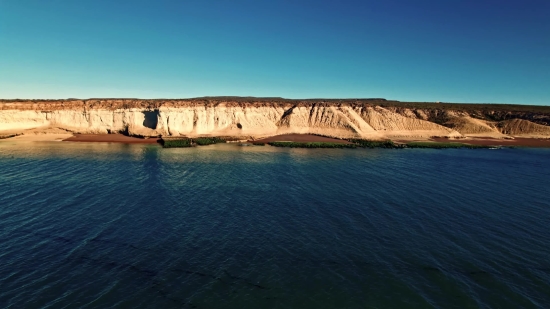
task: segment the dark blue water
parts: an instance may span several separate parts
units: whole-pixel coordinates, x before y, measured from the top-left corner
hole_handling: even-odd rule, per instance
[[[268,146],[240,147],[231,144],[188,149],[164,149],[154,146],[72,143],[20,143],[0,142],[0,308],[549,308],[550,296],[550,149],[440,150],[281,149]]]

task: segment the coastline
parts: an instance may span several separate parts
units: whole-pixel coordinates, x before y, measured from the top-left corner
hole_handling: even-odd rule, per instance
[[[282,142],[298,142],[307,143],[316,142],[333,143],[350,144],[352,143],[346,140],[316,135],[308,134],[280,134],[282,135],[277,135],[259,139],[249,140],[249,142],[254,143],[259,143]]]
[[[3,142],[17,141],[26,142],[39,142],[54,141],[59,142],[64,140],[73,136],[73,134],[67,133],[63,134],[53,133],[48,133],[44,134],[21,134],[16,136],[5,138],[0,139],[0,143]]]
[[[436,142],[457,142],[469,144],[474,145],[484,146],[507,147],[521,147],[544,148],[550,148],[550,139],[534,138],[516,137],[512,139],[500,139],[489,137],[468,137],[461,139],[435,138],[430,139]]]
[[[160,138],[145,138],[133,137],[120,134],[75,134],[63,140],[65,142],[101,142],[114,143],[137,144],[157,144],[160,142]]]
[[[33,142],[43,142],[50,141],[100,143],[146,144],[162,144],[162,138],[158,137],[144,138],[128,136],[121,134],[82,134],[60,133],[46,133],[42,134],[25,134],[13,136],[5,135],[0,135],[0,142],[12,141]],[[434,144],[441,143],[457,143],[480,146],[497,147],[515,147],[550,148],[550,139],[521,137],[507,138],[481,137],[476,136],[457,139],[441,137],[421,138],[401,138],[391,140],[397,145],[401,145],[413,142],[433,142]],[[247,143],[262,144],[266,144],[274,142],[317,143],[354,144],[347,140],[309,134],[282,134],[256,139],[250,139],[246,141]],[[178,139],[175,137],[170,137],[170,139]],[[180,137],[183,139],[187,137]]]

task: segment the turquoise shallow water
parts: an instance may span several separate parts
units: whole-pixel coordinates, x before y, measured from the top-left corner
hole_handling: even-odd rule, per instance
[[[0,153],[0,307],[5,308],[547,308],[550,303],[550,149],[452,150],[283,149],[272,147],[239,147],[235,145],[218,145],[189,149],[163,149],[157,146],[47,142],[39,143],[1,142]]]

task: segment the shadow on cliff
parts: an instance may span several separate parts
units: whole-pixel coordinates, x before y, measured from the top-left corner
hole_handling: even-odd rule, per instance
[[[155,130],[156,129],[158,124],[159,110],[156,109],[152,111],[143,111],[144,116],[144,120],[142,125],[147,128]]]

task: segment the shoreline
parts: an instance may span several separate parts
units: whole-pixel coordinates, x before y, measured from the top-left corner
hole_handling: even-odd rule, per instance
[[[270,137],[247,141],[250,143],[264,143],[266,144],[272,142],[289,142],[310,143],[317,143],[315,142],[328,143],[353,144],[346,140],[316,135],[310,134],[282,134],[280,135],[270,136]]]
[[[76,134],[72,136],[63,140],[65,142],[101,142],[114,143],[137,144],[159,144],[161,139],[157,137],[147,138],[132,137],[120,134]]]
[[[439,138],[432,138],[431,140],[435,142],[455,142],[468,144],[482,146],[509,147],[520,147],[543,148],[550,148],[550,139],[534,138],[527,138],[517,137],[513,139],[500,139],[489,137],[468,137],[461,139]]]
[[[128,136],[121,134],[73,134],[48,133],[44,134],[27,134],[5,137],[0,140],[0,142],[13,141],[39,142],[46,141],[80,142],[97,143],[149,144],[162,144],[162,138],[156,137],[144,138]],[[499,147],[519,147],[542,148],[550,148],[550,139],[536,138],[516,137],[512,139],[503,139],[491,137],[467,137],[458,139],[441,137],[423,138],[414,138],[401,138],[391,140],[397,145],[402,145],[413,142],[439,143],[458,143],[478,146]],[[310,134],[282,134],[273,136],[256,139],[249,139],[245,143],[260,144],[266,144],[276,142],[311,143],[355,144],[348,140]],[[167,137],[170,139],[179,139],[176,137]],[[188,137],[178,137],[181,139],[185,139]]]

